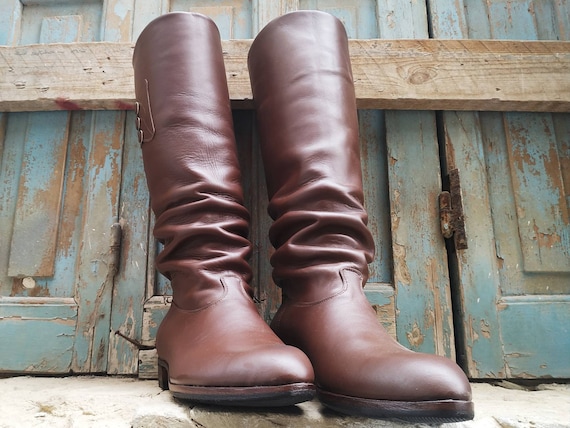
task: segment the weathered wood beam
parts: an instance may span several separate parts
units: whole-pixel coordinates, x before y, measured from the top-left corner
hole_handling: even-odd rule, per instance
[[[570,42],[547,41],[447,40],[372,40],[350,40],[351,56],[358,106],[362,108],[379,109],[538,111],[570,112]],[[0,46],[0,111],[34,111],[68,109],[132,109],[134,102],[133,71],[131,64],[133,45],[121,43],[74,43],[64,44],[30,45],[14,47]],[[252,108],[252,98],[246,60],[251,40],[234,40],[222,42],[231,99],[235,108]]]

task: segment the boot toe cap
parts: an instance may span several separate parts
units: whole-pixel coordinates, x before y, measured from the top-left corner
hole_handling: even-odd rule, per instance
[[[279,344],[233,352],[229,350],[213,353],[207,358],[176,358],[174,368],[171,363],[170,377],[173,382],[179,384],[201,386],[229,386],[236,387],[271,386],[314,382],[314,374],[312,366],[304,353],[296,348]]]
[[[250,384],[267,385],[279,385],[297,383],[314,383],[314,372],[311,364],[308,358],[303,352],[296,348],[289,346],[280,345],[254,351],[250,356],[244,355],[238,358],[236,366],[238,371],[242,371],[249,374],[252,378],[247,380]]]
[[[412,401],[431,401],[448,400],[471,401],[471,388],[467,378],[463,372],[452,360],[435,355],[415,353],[409,353],[400,357],[393,368],[386,367],[393,374],[390,378],[390,389],[397,400]]]
[[[385,356],[380,360],[373,358],[362,361],[357,370],[347,363],[347,369],[333,378],[330,374],[326,375],[327,383],[319,383],[319,374],[317,370],[317,381],[322,389],[345,395],[370,399],[408,402],[419,401],[435,401],[448,400],[471,401],[471,389],[468,379],[460,368],[452,360],[434,355],[406,352]]]

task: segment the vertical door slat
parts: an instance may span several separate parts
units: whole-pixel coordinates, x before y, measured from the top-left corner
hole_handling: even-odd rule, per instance
[[[87,163],[88,183],[85,196],[85,207],[82,234],[83,240],[79,249],[78,272],[76,283],[75,298],[79,305],[78,322],[78,331],[76,336],[72,369],[76,372],[106,372],[109,341],[109,332],[113,283],[116,272],[116,260],[112,251],[113,240],[111,227],[116,220],[121,174],[122,151],[124,124],[124,113],[107,111],[93,113],[91,147]]]
[[[23,162],[11,245],[8,275],[14,277],[49,277],[53,276],[62,196],[63,180],[66,160],[68,125],[68,114],[59,112],[31,114],[27,126],[24,157]]]
[[[465,225],[469,246],[468,250],[456,250],[455,257],[458,284],[456,306],[459,314],[457,331],[462,331],[460,348],[470,377],[515,377],[568,376],[569,365],[557,357],[568,351],[568,304],[569,294],[567,273],[569,260],[567,177],[568,135],[567,114],[443,112],[442,116],[446,139],[447,164],[461,170]],[[569,2],[484,0],[442,1],[430,0],[432,35],[443,38],[488,38],[525,40],[546,39],[568,39]]]
[[[448,268],[445,244],[440,232],[438,198],[442,188],[440,173],[439,148],[434,111],[410,112],[387,111],[386,118],[390,203],[391,207],[393,264],[396,291],[397,331],[399,341],[415,350],[455,357],[455,345]],[[395,0],[378,0],[378,6],[380,37],[385,38],[425,38],[429,37],[426,5],[422,2],[403,2]]]

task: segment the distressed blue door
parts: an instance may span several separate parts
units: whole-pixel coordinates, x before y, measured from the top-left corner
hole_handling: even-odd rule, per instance
[[[475,378],[534,377],[569,378],[570,369],[570,114],[444,112],[442,118],[448,169],[459,168],[465,215],[468,249],[456,251],[454,259],[457,285],[458,328],[461,358],[470,376]],[[541,39],[570,40],[570,5],[567,1],[497,0],[431,0],[433,36],[437,38],[467,38],[536,40]]]
[[[155,376],[153,351],[144,349],[153,346],[156,329],[169,304],[170,288],[168,282],[154,271],[152,260],[159,249],[151,236],[152,221],[138,144],[135,137],[133,112],[67,112],[3,114],[0,123],[2,165],[0,187],[2,202],[0,209],[0,339],[11,347],[1,347],[1,371],[137,373]],[[376,239],[377,254],[366,291],[381,323],[407,347],[454,357],[454,342],[446,248],[439,232],[437,196],[441,189],[435,116],[433,112],[401,112],[359,111],[366,203],[370,216],[370,227]],[[330,0],[277,1],[263,0],[158,0],[28,1],[13,0],[0,4],[0,42],[8,45],[84,41],[134,41],[151,19],[170,11],[197,11],[211,16],[217,23],[223,39],[252,38],[273,18],[296,9],[317,9],[327,11],[343,21],[351,38],[391,38],[428,37],[427,12],[425,3],[363,0],[348,3]],[[251,261],[255,275],[254,285],[262,315],[269,321],[279,305],[280,293],[271,281],[266,191],[252,111],[237,111],[233,114],[247,202],[252,215],[250,236],[255,250]]]
[[[0,352],[0,371],[61,373],[72,372],[107,372],[113,279],[117,266],[120,232],[117,221],[125,114],[121,112],[56,111],[0,114]],[[119,1],[37,1],[4,0],[0,6],[0,44],[11,45],[38,43],[67,43],[82,41],[115,40],[120,32],[119,18],[114,14]],[[25,81],[16,81],[14,85],[26,85]],[[40,98],[42,88],[37,89]]]
[[[360,110],[359,116],[366,203],[377,252],[366,291],[379,319],[399,341],[411,349],[454,357],[457,342],[458,355],[472,377],[570,376],[569,365],[562,356],[569,354],[569,260],[570,118],[566,115]],[[151,234],[153,223],[132,112],[62,111],[0,114],[0,371],[37,372],[107,372],[156,376],[153,345],[157,327],[169,305],[171,290],[165,278],[155,272],[152,260],[159,249]],[[318,9],[334,14],[345,24],[350,38],[456,38],[569,39],[568,3],[564,1],[496,0],[431,1],[369,0],[89,0],[9,0],[0,2],[0,44],[65,43],[80,41],[134,41],[149,21],[169,11],[197,11],[213,17],[224,39],[251,39],[273,18],[296,9]],[[271,281],[266,191],[252,111],[235,110],[234,121],[247,204],[252,216],[250,238],[255,245],[252,260],[255,288],[261,314],[269,321],[280,303],[280,292]],[[441,164],[445,175],[452,167],[460,169],[469,249],[447,248],[439,228],[438,196],[442,189]],[[71,107],[61,100],[62,109]]]

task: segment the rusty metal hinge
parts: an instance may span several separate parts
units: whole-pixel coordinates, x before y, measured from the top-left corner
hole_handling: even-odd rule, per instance
[[[458,169],[449,170],[449,180],[450,190],[442,192],[439,196],[440,220],[442,234],[446,238],[454,237],[455,248],[458,250],[463,250],[468,248],[467,240],[466,236],[462,200],[460,181]]]
[[[114,278],[119,271],[120,265],[120,259],[122,239],[122,225],[118,222],[112,224],[110,234],[109,258],[108,267],[108,275],[110,275],[110,278]]]

